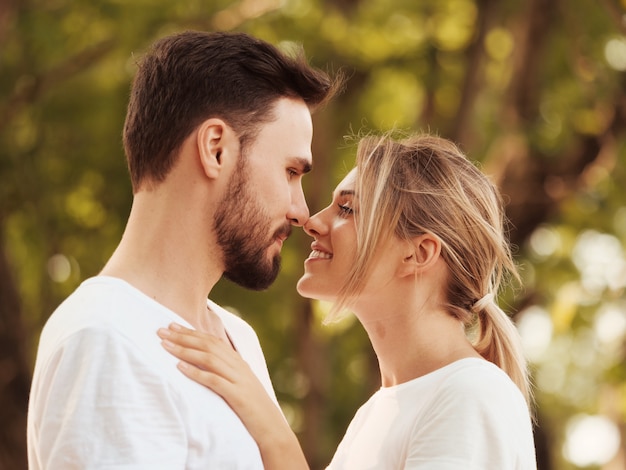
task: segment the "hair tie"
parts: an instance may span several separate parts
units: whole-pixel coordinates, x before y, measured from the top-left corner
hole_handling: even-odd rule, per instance
[[[493,293],[490,292],[485,295],[474,303],[471,309],[472,313],[477,313],[482,311],[485,310],[488,305],[493,303],[494,301],[494,297]]]

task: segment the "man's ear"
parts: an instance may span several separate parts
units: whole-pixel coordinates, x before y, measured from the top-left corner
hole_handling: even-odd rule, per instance
[[[198,152],[200,163],[207,177],[213,179],[217,178],[225,166],[225,155],[232,151],[235,138],[238,148],[238,140],[233,130],[223,120],[216,118],[212,118],[205,121],[198,127],[197,134],[197,140]]]
[[[402,277],[408,275],[413,276],[419,273],[423,273],[433,266],[439,260],[441,252],[441,240],[433,234],[426,233],[404,242],[405,246],[404,255],[397,273]]]

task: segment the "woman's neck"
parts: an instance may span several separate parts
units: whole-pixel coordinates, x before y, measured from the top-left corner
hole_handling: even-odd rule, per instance
[[[407,302],[405,297],[403,302],[387,303],[384,309],[376,307],[369,301],[367,311],[360,309],[356,314],[367,332],[378,359],[381,375],[382,386],[387,387],[399,384],[424,375],[462,358],[471,357],[480,357],[467,338],[462,324],[445,311],[415,302]]]

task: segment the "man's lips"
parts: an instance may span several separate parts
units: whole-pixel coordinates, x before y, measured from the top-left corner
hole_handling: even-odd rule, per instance
[[[288,225],[283,228],[279,230],[275,233],[274,239],[274,243],[278,243],[278,244],[281,248],[283,244],[286,239],[291,235],[291,231],[292,231],[291,225]]]

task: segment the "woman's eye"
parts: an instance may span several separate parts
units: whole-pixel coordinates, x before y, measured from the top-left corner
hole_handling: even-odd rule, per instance
[[[349,216],[350,215],[354,212],[352,208],[346,205],[338,204],[340,216],[345,217]]]

